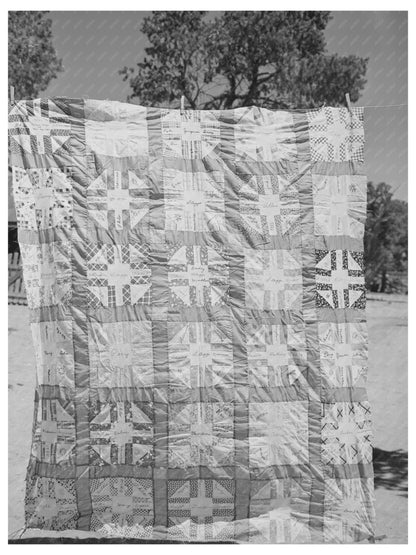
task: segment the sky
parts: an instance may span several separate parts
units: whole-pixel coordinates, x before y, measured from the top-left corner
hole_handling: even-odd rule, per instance
[[[52,81],[42,96],[56,96],[79,97],[125,101],[130,87],[117,72],[125,66],[132,67],[144,54],[147,39],[140,31],[141,22],[150,12],[69,12],[61,11],[49,13],[53,23],[54,45],[63,62],[65,71]],[[407,104],[407,12],[332,12],[333,17],[326,29],[326,35],[328,52],[343,55],[353,54],[369,58],[366,86],[357,104],[361,106],[384,106],[394,104]],[[366,152],[367,179],[377,183],[383,181],[391,185],[396,197],[407,200],[408,189],[407,146],[407,107],[369,108],[365,110]]]

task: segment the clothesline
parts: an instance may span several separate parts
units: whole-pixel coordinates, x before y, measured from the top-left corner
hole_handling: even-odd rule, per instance
[[[393,108],[408,107],[408,104],[392,104],[388,105],[372,105],[354,106],[352,107],[363,108]],[[14,89],[15,88],[11,87],[10,99],[9,100],[11,105],[15,105],[14,93]],[[180,104],[180,108],[183,112],[184,110],[184,99],[185,98],[181,97]],[[308,109],[303,108],[301,109],[291,109],[291,111],[304,111]],[[323,108],[326,107],[326,104],[324,104],[319,108]],[[84,97],[87,98],[89,97]]]
[[[407,104],[391,104],[389,105],[351,105],[351,107],[356,108],[389,108],[402,107],[406,107],[409,105]],[[327,106],[326,103],[324,104],[318,108],[307,108],[295,109],[291,109],[291,111],[301,111],[317,109],[324,108]]]
[[[368,109],[369,108],[373,109],[376,108],[393,108],[408,107],[408,104],[393,104],[389,105],[352,105],[351,107]],[[314,110],[324,108],[326,107],[326,104],[324,104],[318,108],[301,108],[297,109],[293,108],[289,108],[287,109],[293,112],[299,111],[300,112],[304,112],[308,110]],[[185,111],[183,102],[181,99],[181,103],[180,107],[181,111]],[[189,111],[189,107],[185,110]]]
[[[389,105],[365,105],[360,107],[367,108],[385,108],[402,107],[406,107],[409,105],[407,104],[393,104]]]

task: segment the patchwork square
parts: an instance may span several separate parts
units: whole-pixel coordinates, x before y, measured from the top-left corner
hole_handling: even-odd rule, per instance
[[[368,478],[359,479],[353,478],[351,479],[328,479],[325,484],[324,521],[324,538],[326,542],[332,543],[337,542],[348,543],[361,541],[372,535],[373,525],[375,517],[373,505],[374,501],[373,484],[372,479]]]
[[[367,346],[368,340],[367,327],[365,323],[341,323],[319,322],[320,359],[322,373],[330,387],[351,387],[365,383],[366,374],[368,365],[368,350]]]
[[[73,403],[69,403],[53,399],[49,399],[41,398],[38,404],[32,446],[32,454],[37,460],[48,463],[57,464],[74,464],[75,448],[75,419]]]
[[[72,129],[71,125],[72,121],[66,110],[64,105],[56,99],[37,99],[33,100],[21,100],[18,108],[16,105],[12,107],[9,113],[9,129],[10,147],[11,151],[19,153],[24,152],[42,155],[51,155],[60,152],[63,147],[68,147]]]
[[[233,421],[234,409],[231,403],[180,403],[172,404],[169,415],[169,466],[185,468],[202,465],[215,467],[233,464],[234,456],[234,426]]]
[[[197,110],[182,112],[176,111],[162,110],[161,117],[162,145],[163,145],[162,154],[167,157],[190,159],[201,159],[210,155],[215,155],[215,151],[220,143],[220,122],[214,114],[207,111],[201,111]]]
[[[300,230],[300,206],[295,176],[285,175],[249,175],[241,177],[241,187],[239,191],[239,207],[242,228],[248,228],[250,234],[259,241],[263,236],[269,241],[271,237],[297,234]]]
[[[194,245],[196,246],[183,246],[172,249],[168,262],[168,279],[171,296],[171,307],[185,306],[210,307],[224,304],[228,293],[229,283],[229,275],[228,262],[225,255],[222,251],[209,247]]]
[[[123,103],[104,101],[89,100],[85,107],[85,120],[84,125],[86,146],[89,152],[99,156],[108,157],[115,159],[146,157],[148,153],[148,133],[146,119],[146,108]]]
[[[316,303],[317,307],[345,308],[352,308],[365,309],[365,287],[363,265],[363,253],[354,251],[342,250],[316,250]]]
[[[21,229],[27,229],[36,231],[53,228],[71,229],[73,216],[72,203],[72,186],[70,172],[67,168],[44,168],[25,171],[19,168],[13,167],[13,176],[16,216]]]
[[[168,538],[197,541],[222,540],[230,540],[233,536],[234,499],[235,491],[235,484],[233,480],[223,479],[213,480],[209,479],[201,480],[169,480],[168,485],[168,523],[169,529]]]
[[[72,320],[58,320],[54,321],[35,322],[31,323],[31,328],[35,352],[37,375],[37,383],[41,385],[49,385],[70,388],[74,389],[74,360],[73,337]]]
[[[145,179],[140,176],[141,172],[130,170],[123,172],[118,170],[110,171],[106,169],[90,182],[87,189],[88,209],[88,214],[93,224],[108,230],[122,231],[124,229],[133,229],[141,223],[149,211],[149,188]]]
[[[348,108],[337,108],[326,107],[316,110],[307,112],[309,124],[309,132],[311,159],[316,162],[341,162],[352,161],[363,162],[364,158],[364,145],[363,108],[352,107],[350,112]]]
[[[263,324],[252,328],[247,336],[247,352],[249,379],[251,385],[264,388],[292,386],[301,376],[302,370],[306,369],[307,361],[306,341],[303,324],[293,325]]]
[[[153,419],[152,406],[147,403],[124,401],[117,402],[97,403],[90,423],[91,463],[100,465],[110,464],[149,465],[153,458],[153,434],[152,427]]]
[[[151,387],[154,383],[152,337],[152,326],[150,321],[123,321],[107,323],[95,322],[90,323],[89,335],[90,387],[96,387],[124,388]]]
[[[163,169],[164,200],[166,215],[165,229],[175,231],[208,232],[226,232],[224,194],[224,177],[222,173],[215,171],[207,173],[197,172],[186,172],[169,169]]]
[[[72,296],[71,242],[53,242],[52,243],[30,244],[20,244],[20,249],[23,263],[25,286],[29,308],[33,309],[43,307],[68,304]]]
[[[338,402],[323,405],[324,413],[321,422],[322,452],[322,459],[325,464],[340,464],[345,465],[349,464],[368,463],[372,462],[372,444],[371,419],[370,408],[368,402]]]
[[[25,501],[25,518],[26,522],[30,528],[45,529],[59,531],[75,528],[78,517],[78,511],[76,497],[75,479],[59,479],[35,476],[27,481]]]
[[[251,468],[266,467],[273,465],[292,465],[305,464],[308,460],[308,411],[306,402],[297,401],[295,402],[272,402],[250,403],[249,414],[249,459]]]
[[[127,533],[133,537],[146,539],[151,537],[154,522],[153,501],[153,487],[151,479],[139,479],[128,477],[108,477],[110,478],[95,479],[91,480],[91,496],[92,504],[91,527],[93,531],[100,532],[107,536],[118,536],[123,537]]]
[[[359,239],[363,239],[366,215],[367,184],[365,176],[353,175],[332,176],[322,175],[313,175],[314,218],[315,234],[320,235],[344,235]]]
[[[302,543],[310,542],[311,538],[307,523],[301,516],[310,500],[310,484],[301,485],[299,480],[286,478],[277,480],[252,480],[250,487],[250,505],[249,509],[250,523],[250,539],[256,543]]]
[[[295,250],[257,250],[245,249],[245,299],[247,307],[266,310],[299,309],[301,305],[302,289],[302,272],[300,256],[300,252]]]
[[[234,381],[233,353],[231,321],[219,321],[217,322],[168,322],[169,348],[169,382],[171,386],[179,389],[204,387],[211,388],[219,388],[232,385]]]
[[[293,118],[290,112],[262,110],[255,108],[249,109],[245,108],[235,109],[236,123],[234,127],[235,155],[237,160],[255,161],[296,162],[297,156],[296,135],[294,129]]]
[[[139,244],[118,245],[102,244],[93,244],[89,243],[86,252],[89,304],[93,309],[100,306],[113,307],[128,304],[146,304],[150,303],[151,271],[148,265],[148,248]]]

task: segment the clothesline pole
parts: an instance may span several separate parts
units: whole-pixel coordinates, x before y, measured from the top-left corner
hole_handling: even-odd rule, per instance
[[[352,112],[352,110],[350,97],[349,93],[346,93],[345,96],[348,109],[351,114]]]

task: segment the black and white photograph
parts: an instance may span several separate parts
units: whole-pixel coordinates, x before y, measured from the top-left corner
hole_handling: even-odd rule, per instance
[[[82,6],[35,3],[25,10],[7,5],[8,60],[8,400],[8,544],[232,544],[237,545],[408,544],[408,11],[398,3],[376,11],[362,3],[332,5],[338,10],[302,10],[292,6],[224,3],[225,11],[184,10],[180,2],[150,11],[133,11],[141,5]]]

